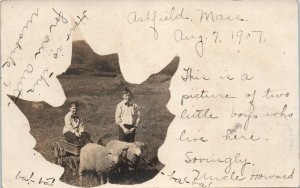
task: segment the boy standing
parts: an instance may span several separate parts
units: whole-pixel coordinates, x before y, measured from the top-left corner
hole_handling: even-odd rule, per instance
[[[63,129],[63,133],[65,137],[66,141],[70,142],[71,143],[83,145],[86,143],[88,143],[90,140],[90,134],[86,132],[82,132],[84,131],[83,121],[82,118],[79,117],[77,113],[78,112],[79,104],[76,102],[72,102],[70,105],[69,111],[66,115],[64,119],[65,123],[65,125]]]
[[[122,95],[123,99],[117,106],[115,116],[115,120],[117,125],[119,125],[119,140],[121,141],[130,142],[134,142],[136,129],[140,122],[141,115],[138,108],[137,104],[133,103],[131,100],[132,98],[132,94],[130,90],[126,87],[125,87]]]

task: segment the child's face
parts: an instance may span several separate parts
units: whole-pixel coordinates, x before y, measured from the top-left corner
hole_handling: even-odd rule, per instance
[[[132,97],[133,96],[129,93],[130,94],[123,94],[123,98],[125,101],[126,102],[130,102]]]
[[[78,110],[76,106],[71,106],[70,109],[70,113],[71,111],[72,115],[77,115],[77,112]]]

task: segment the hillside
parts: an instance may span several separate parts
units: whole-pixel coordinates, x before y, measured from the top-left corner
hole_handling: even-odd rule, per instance
[[[71,62],[72,62],[70,66],[66,72],[66,74],[83,74],[103,76],[115,76],[121,73],[119,63],[119,59],[117,54],[113,54],[102,56],[95,53],[89,45],[83,40],[78,41],[74,41],[72,45],[72,57]],[[160,73],[168,75],[173,75],[176,70],[178,66],[177,62],[179,62],[179,57],[175,57],[167,67],[163,69]]]
[[[118,55],[116,54],[112,54],[104,56],[99,55],[94,52],[88,44],[84,41],[74,41],[72,45],[72,57],[71,62],[72,62],[70,66],[66,72],[66,74],[107,74],[105,73],[115,75],[120,73],[120,69],[118,61]]]

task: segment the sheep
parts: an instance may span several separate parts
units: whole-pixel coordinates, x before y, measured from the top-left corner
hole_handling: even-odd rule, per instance
[[[124,146],[123,150],[112,151],[110,152],[104,147],[100,145],[93,143],[87,143],[81,150],[80,155],[79,176],[80,180],[82,180],[82,176],[84,171],[93,171],[98,173],[100,182],[102,184],[106,183],[108,180],[108,174],[116,165],[120,163],[120,161],[123,161],[126,156],[126,151],[129,149],[125,147]]]
[[[138,142],[130,143],[117,140],[112,140],[106,145],[106,149],[111,152],[119,152],[123,150],[124,148],[128,148],[126,155],[126,160],[124,161],[125,160],[120,161],[118,169],[119,171],[124,170],[122,167],[128,168],[131,170],[137,169],[136,168],[140,160],[144,143],[140,142]]]

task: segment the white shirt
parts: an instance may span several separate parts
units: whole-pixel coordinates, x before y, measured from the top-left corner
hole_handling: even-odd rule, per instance
[[[70,132],[75,133],[75,132],[80,133],[82,133],[84,130],[83,122],[81,118],[78,116],[73,116],[71,112],[68,112],[65,117],[64,119],[65,123],[65,125],[63,129],[63,134],[64,134],[70,131]]]
[[[140,121],[141,115],[138,108],[137,104],[129,102],[128,104],[123,100],[117,105],[115,117],[116,124],[120,125],[124,125],[125,124],[137,126],[138,125]]]

